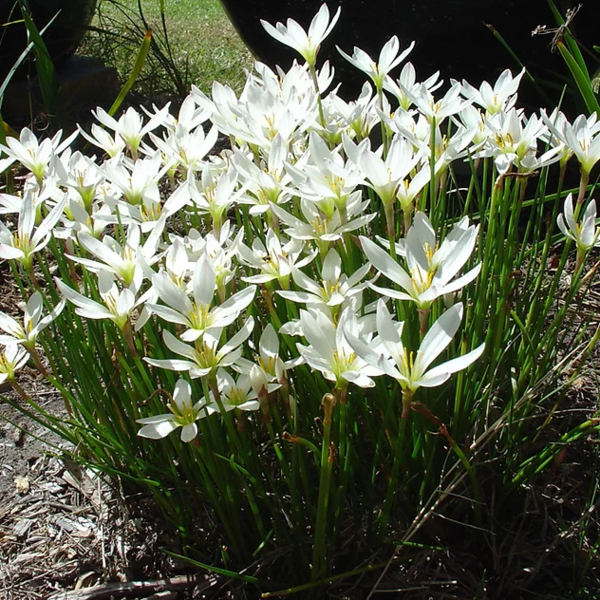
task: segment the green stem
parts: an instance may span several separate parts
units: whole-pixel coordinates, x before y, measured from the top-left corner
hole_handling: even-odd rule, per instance
[[[313,553],[311,581],[317,581],[325,576],[326,569],[326,541],[327,515],[330,492],[330,487],[334,455],[331,446],[332,413],[336,402],[336,397],[329,393],[323,396],[322,405],[324,411],[323,426],[323,438],[321,452],[321,458],[319,491]]]
[[[403,409],[397,436],[394,446],[392,449],[393,453],[392,470],[388,485],[385,501],[380,518],[380,525],[382,532],[387,525],[394,500],[397,494],[398,480],[400,465],[404,456],[404,443],[406,436],[409,415],[405,415],[405,408],[407,405],[410,412],[410,405],[413,393],[408,389],[404,389],[402,396]]]

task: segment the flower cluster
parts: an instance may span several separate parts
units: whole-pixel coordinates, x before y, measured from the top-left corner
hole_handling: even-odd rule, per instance
[[[140,416],[141,436],[159,439],[180,426],[183,442],[196,438],[198,420],[235,411],[268,410],[272,394],[288,394],[293,378],[288,371],[305,364],[346,395],[353,386],[370,388],[377,377],[388,377],[403,390],[402,418],[409,417],[411,396],[421,387],[438,386],[483,355],[483,344],[439,361],[451,346],[465,311],[455,296],[481,272],[473,257],[480,229],[465,216],[450,224],[435,223],[429,212],[433,199],[443,192],[451,162],[490,159],[495,166],[499,184],[511,174],[526,174],[565,157],[565,146],[579,159],[586,175],[598,158],[598,127],[594,119],[569,124],[562,115],[528,116],[515,106],[520,75],[504,72],[494,85],[453,82],[442,98],[433,96],[441,84],[436,75],[418,84],[414,67],[406,61],[412,45],[401,52],[397,37],[386,43],[376,62],[359,48],[346,58],[370,78],[357,101],[347,102],[338,97],[331,66],[315,71],[318,48],[339,17],[322,8],[306,33],[296,22],[264,26],[275,38],[296,49],[306,62],[282,73],[257,62],[241,94],[215,82],[211,97],[194,88],[175,117],[166,108],[142,113],[130,108],[117,120],[99,108],[94,114],[100,124],[80,133],[107,156],[87,156],[72,150],[73,138],[38,141],[29,129],[6,143],[4,166],[18,160],[30,173],[20,196],[3,195],[0,201],[8,219],[0,224],[0,257],[20,263],[28,274],[51,240],[66,249],[65,260],[86,278],[56,277],[56,287],[82,318],[113,321],[134,354],[142,353],[147,366],[181,373],[165,415]],[[35,348],[35,336],[62,311],[64,300],[42,318],[42,296],[34,294],[27,304],[24,326],[2,314],[0,380],[10,379]],[[559,228],[585,251],[596,242],[595,205],[588,207],[582,227],[576,224],[569,200]],[[407,335],[398,308],[419,311],[417,335]],[[159,329],[164,348],[144,345],[144,328]],[[231,149],[212,153],[219,135],[231,139]],[[404,63],[398,78],[391,73]]]

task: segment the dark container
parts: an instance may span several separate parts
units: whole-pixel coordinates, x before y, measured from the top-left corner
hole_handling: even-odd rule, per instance
[[[28,0],[25,4],[29,6],[36,27],[40,31],[57,15],[55,19],[42,36],[56,66],[58,66],[72,55],[80,43],[94,14],[97,0]],[[27,37],[25,25],[22,21],[22,16],[19,4],[16,0],[0,0],[0,21],[3,25],[0,29],[0,75],[5,76],[15,63],[27,44]]]
[[[555,28],[556,22],[546,0],[327,0],[331,15],[341,6],[341,16],[335,28],[323,44],[319,57],[321,62],[329,58],[336,68],[337,79],[343,81],[342,96],[354,96],[366,78],[340,57],[335,48],[335,44],[351,55],[354,45],[362,48],[376,60],[383,44],[394,34],[398,35],[402,48],[406,48],[414,39],[417,44],[408,58],[416,67],[418,80],[423,80],[438,69],[444,79],[466,79],[475,86],[485,79],[491,82],[506,67],[518,72],[519,66],[493,34],[490,26],[498,31],[525,65],[536,75],[547,78],[564,69],[561,56],[550,51],[553,34],[532,36],[532,31],[539,25]],[[274,24],[292,18],[306,28],[324,0],[220,0],[223,6],[241,36],[254,54],[262,61],[272,66],[277,64],[286,69],[297,55],[268,36],[260,24],[260,18]],[[599,43],[600,0],[584,0],[582,7],[570,27],[579,40],[589,48]],[[567,9],[579,4],[581,0],[554,0],[563,16]]]

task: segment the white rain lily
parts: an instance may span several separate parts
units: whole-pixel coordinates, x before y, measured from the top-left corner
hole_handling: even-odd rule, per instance
[[[55,227],[54,232],[55,237],[59,239],[65,239],[69,241],[69,250],[73,250],[72,242],[80,232],[85,232],[97,239],[101,237],[108,224],[113,221],[113,215],[110,206],[106,204],[94,204],[91,208],[91,212],[88,212],[84,206],[79,196],[75,197],[70,195],[61,220],[61,227]]]
[[[36,219],[36,195],[34,191],[26,191],[19,210],[17,232],[13,233],[0,220],[0,258],[19,261],[28,271],[32,268],[34,254],[43,249],[49,242],[52,236],[53,228],[61,217],[67,201],[67,194],[63,195],[62,199],[53,207],[37,228],[35,227]]]
[[[61,143],[62,130],[55,134],[53,138],[47,138],[40,142],[30,129],[23,127],[18,140],[10,136],[6,137],[6,146],[0,144],[0,149],[9,157],[0,161],[0,172],[2,172],[16,160],[28,169],[34,176],[40,187],[48,173],[53,157],[62,153],[72,142],[78,134],[77,130]]]
[[[305,68],[296,65],[281,77],[264,65],[256,64],[255,67],[260,70],[260,77],[249,78],[245,88],[239,99],[231,89],[215,82],[212,91],[212,101],[197,88],[193,90],[197,102],[212,112],[212,119],[223,133],[248,143],[268,150],[278,133],[286,147],[291,143],[302,139],[304,132],[312,126],[318,115],[317,97],[310,77]]]
[[[568,123],[567,119],[564,114],[555,108],[549,116],[543,108],[540,112],[542,119],[548,128],[548,132],[542,135],[540,139],[552,147],[557,147],[561,169],[565,167],[567,163],[573,155],[573,150],[565,143],[564,130]],[[556,130],[563,133],[559,139],[555,134]]]
[[[303,160],[299,161],[294,165],[288,165],[287,170],[298,190],[298,195],[316,203],[327,216],[333,214],[334,206],[344,215],[349,197],[356,189],[360,185],[364,184],[364,175],[358,165],[351,161],[345,161],[338,149],[331,151],[324,140],[316,132],[311,131],[309,137],[309,148]]]
[[[192,404],[191,386],[186,380],[178,379],[172,397],[172,402],[168,402],[169,413],[138,419],[137,423],[144,426],[137,432],[140,437],[152,439],[162,439],[177,429],[181,427],[181,440],[187,444],[198,436],[198,427],[196,421],[217,412],[217,408],[206,405],[204,399]]]
[[[323,262],[321,272],[321,282],[314,281],[297,268],[293,269],[292,274],[295,284],[306,291],[296,291],[278,290],[277,293],[288,300],[306,304],[311,307],[320,308],[328,307],[335,315],[338,308],[348,300],[362,293],[363,289],[367,287],[367,282],[361,283],[372,266],[368,263],[361,267],[350,276],[342,272],[342,261],[336,249],[330,249]]]
[[[176,117],[168,111],[163,125],[167,131],[178,135],[182,132],[192,132],[205,122],[210,118],[210,112],[202,108],[198,108],[193,95],[189,95],[183,100]],[[152,118],[156,114],[161,113],[161,109],[153,105],[154,113],[147,110],[142,106],[145,113]],[[170,107],[170,102],[166,105]]]
[[[259,368],[266,377],[268,382],[276,381],[280,383],[286,379],[285,371],[294,368],[303,362],[301,358],[284,361],[279,355],[279,341],[277,333],[271,323],[268,323],[262,333],[259,341],[258,356],[256,356],[256,363],[242,357],[232,366],[235,370],[245,374],[251,376],[253,369]]]
[[[146,197],[159,205],[160,201],[160,194],[157,183],[163,176],[166,170],[162,165],[160,152],[156,151],[149,157],[134,162],[130,169],[126,167],[124,161],[114,159],[105,163],[104,168],[107,177],[114,186],[121,192],[128,203],[134,205],[141,204]]]
[[[447,348],[457,331],[463,316],[463,307],[460,303],[452,306],[437,319],[422,340],[416,355],[404,346],[402,339],[403,322],[394,322],[383,300],[378,300],[376,320],[378,336],[375,344],[369,344],[352,333],[346,333],[347,341],[358,357],[373,367],[378,369],[397,380],[403,390],[403,405],[402,418],[408,418],[412,395],[420,387],[436,387],[448,380],[451,374],[466,368],[482,355],[484,348],[483,344],[465,355],[450,360],[432,368],[432,364],[441,353]]]
[[[373,90],[369,82],[365,82],[358,99],[347,102],[334,93],[328,94],[322,101],[322,106],[325,119],[324,128],[322,135],[332,146],[339,144],[345,135],[361,140],[367,138],[375,125],[379,122],[380,118],[374,107],[380,98],[373,95]]]
[[[219,342],[223,329],[215,329],[205,332],[203,336],[197,339],[194,346],[183,343],[167,330],[163,330],[163,339],[168,349],[186,359],[156,359],[145,357],[145,361],[152,366],[175,371],[188,371],[191,378],[208,377],[214,376],[219,367],[228,367],[234,364],[241,356],[243,350],[241,346],[251,334],[254,326],[254,319],[250,316],[240,330],[223,345],[219,347]]]
[[[98,273],[98,290],[103,304],[97,302],[75,290],[59,279],[55,278],[57,286],[66,299],[77,307],[75,312],[82,317],[92,319],[108,319],[114,322],[121,330],[125,330],[129,324],[133,310],[142,302],[142,298],[135,299],[139,288],[136,284],[120,289],[116,284],[113,273],[103,270]]]
[[[336,326],[323,311],[312,311],[300,310],[300,323],[302,334],[308,342],[309,346],[297,344],[298,351],[304,360],[312,369],[320,371],[327,380],[335,382],[337,388],[344,389],[351,383],[364,388],[373,387],[375,384],[371,377],[384,373],[377,365],[370,364],[357,355],[347,340],[347,336],[358,339],[362,337],[366,346],[369,342],[369,336],[357,319],[353,309],[348,306],[341,314]]]
[[[206,134],[202,125],[211,115],[206,110],[197,108],[193,97],[189,95],[182,103],[177,119],[169,114],[163,124],[166,130],[162,138],[150,131],[149,136],[156,146],[163,154],[166,162],[181,168],[186,173],[190,170],[198,170],[202,160],[212,149],[218,138],[218,129],[214,124]],[[160,114],[158,108],[154,114]]]
[[[485,109],[488,115],[494,114],[512,109],[516,105],[518,87],[525,72],[525,68],[523,68],[520,73],[513,77],[512,73],[509,68],[502,72],[492,87],[487,81],[483,81],[478,90],[463,79],[462,84],[462,94],[469,100]]]
[[[481,263],[460,277],[453,279],[467,262],[475,247],[479,226],[469,226],[468,218],[464,217],[453,229],[438,248],[435,232],[426,216],[420,212],[415,215],[414,223],[406,235],[405,248],[408,273],[386,252],[369,239],[361,236],[362,248],[372,265],[390,280],[402,287],[404,291],[380,287],[370,284],[373,289],[386,296],[396,299],[414,301],[421,310],[428,310],[435,299],[443,295],[457,291],[475,279],[481,268]]]
[[[255,411],[260,408],[260,403],[259,398],[262,393],[268,394],[276,390],[281,386],[277,383],[265,383],[264,392],[260,384],[257,386],[250,375],[243,373],[239,374],[236,380],[228,373],[223,369],[219,369],[216,374],[218,388],[220,396],[221,405],[225,411],[239,410],[247,412]],[[253,368],[258,368],[255,364]]]
[[[595,165],[600,159],[600,123],[598,120],[598,116],[594,111],[588,118],[583,115],[578,116],[572,124],[564,117],[555,121],[550,118],[542,111],[542,118],[545,124],[553,135],[570,149],[575,155],[580,165],[581,170],[587,177]]]
[[[258,399],[258,393],[253,387],[251,378],[247,375],[241,374],[238,376],[237,381],[228,373],[223,370],[217,371],[217,380],[221,397],[221,402],[225,411],[238,410],[249,412],[258,410],[260,407],[260,403]],[[271,384],[271,391],[280,387],[276,384]]]
[[[59,184],[72,189],[77,192],[88,214],[92,212],[92,206],[98,187],[105,182],[105,176],[99,166],[95,163],[94,159],[83,155],[78,151],[72,154],[65,152],[63,156],[56,156],[54,163],[55,173]]]
[[[18,344],[9,344],[0,351],[0,384],[14,380],[16,372],[26,364],[29,358],[29,354],[25,348]]]
[[[294,19],[287,19],[287,27],[281,23],[278,23],[274,26],[261,19],[261,23],[268,34],[281,43],[290,47],[297,51],[305,60],[309,67],[314,68],[316,64],[316,59],[319,48],[322,42],[330,33],[340,16],[341,7],[340,6],[331,20],[328,5],[323,4],[318,12],[311,22],[307,33]]]
[[[473,132],[472,144],[477,149],[486,142],[488,137],[491,133],[486,122],[485,113],[480,109],[472,105],[466,107],[457,115],[453,119],[458,118],[460,124],[457,125],[460,127],[464,127],[465,130]]]
[[[244,183],[245,192],[239,198],[239,204],[250,204],[249,212],[253,216],[261,215],[269,210],[269,201],[278,204],[283,204],[289,199],[290,193],[288,186],[291,180],[290,175],[286,172],[284,162],[287,157],[287,148],[281,136],[277,133],[268,151],[268,159],[260,162],[260,166],[255,163],[251,154],[238,148],[234,150],[233,164]]]
[[[109,212],[95,213],[96,220],[102,219],[106,224],[112,224],[116,226],[123,225],[128,227],[132,225],[139,227],[142,233],[147,234],[156,228],[161,226],[161,216],[167,218],[173,214],[166,211],[166,203],[164,206],[159,198],[156,199],[149,195],[144,195],[140,203],[134,206],[123,200],[119,200],[114,203],[112,202],[100,205],[104,209],[109,209]],[[93,237],[100,237],[96,235]]]
[[[327,247],[328,243],[342,239],[344,233],[359,229],[371,221],[377,215],[373,214],[362,214],[369,206],[369,200],[363,202],[361,198],[351,194],[346,207],[348,221],[343,219],[341,215],[337,209],[330,218],[326,217],[315,204],[303,198],[300,202],[300,209],[305,221],[294,216],[275,204],[271,204],[271,209],[280,220],[287,226],[286,233],[290,238],[297,238],[303,240],[316,240],[322,250]]]
[[[164,124],[167,119],[169,106],[165,106],[162,110],[152,116],[150,120],[144,124],[141,116],[133,107],[129,107],[121,117],[117,120],[112,117],[103,109],[99,107],[92,113],[98,121],[108,128],[119,134],[129,149],[133,157],[136,158],[140,144],[144,136],[149,132]]]
[[[524,117],[522,112],[514,108],[506,112],[502,111],[485,119],[491,133],[483,149],[475,154],[476,158],[493,156],[499,174],[505,174],[514,163],[521,172],[527,172],[560,159],[558,148],[553,148],[544,153],[540,158],[536,157],[538,139],[542,138],[547,132],[547,128],[542,119],[532,115],[527,121]]]
[[[242,311],[247,308],[254,298],[257,286],[249,286],[234,294],[217,306],[213,306],[215,293],[217,289],[216,274],[211,260],[204,254],[195,266],[191,283],[193,299],[189,298],[187,290],[177,285],[165,271],[161,271],[152,278],[153,287],[158,296],[166,305],[147,303],[146,307],[152,312],[169,322],[180,324],[188,328],[180,337],[187,342],[194,341],[212,329],[221,329],[233,323]]]
[[[408,111],[412,103],[411,97],[403,90],[407,90],[408,94],[413,95],[417,90],[420,83],[416,81],[416,72],[412,62],[407,62],[404,66],[397,81],[392,80],[388,75],[384,82],[384,88],[395,96],[400,106],[403,110]],[[442,81],[439,81],[439,70],[423,82],[422,82],[431,93],[442,85]]]
[[[240,263],[254,269],[260,269],[260,274],[240,277],[243,281],[256,284],[263,284],[276,279],[284,290],[289,287],[289,279],[293,268],[301,268],[309,263],[315,258],[317,251],[313,249],[303,258],[301,258],[305,243],[297,238],[293,238],[289,241],[282,244],[282,241],[273,230],[269,229],[266,235],[265,245],[259,238],[255,238],[251,249],[241,242],[237,250],[237,256]]]
[[[7,314],[0,312],[0,329],[6,333],[0,335],[0,344],[8,345],[12,343],[20,344],[29,350],[34,351],[38,335],[53,321],[59,316],[65,305],[65,300],[60,301],[54,309],[47,316],[42,317],[44,306],[42,295],[38,290],[31,295],[26,304],[23,317],[23,324]]]
[[[227,212],[232,205],[237,202],[244,190],[238,189],[238,178],[237,173],[232,167],[223,172],[215,170],[208,162],[203,165],[200,182],[194,177],[190,177],[187,182],[190,196],[193,205],[197,208],[199,213],[210,215],[213,229],[218,236]]]
[[[85,139],[90,143],[100,148],[106,152],[110,158],[113,158],[121,155],[126,146],[126,144],[122,137],[116,132],[113,136],[100,126],[96,124],[92,124],[91,129],[91,133],[89,134],[78,125],[78,130]]]
[[[460,97],[462,87],[459,82],[455,82],[440,100],[436,100],[432,93],[431,89],[423,82],[411,90],[405,89],[403,91],[416,107],[420,113],[424,115],[429,122],[435,121],[437,125],[441,124],[447,117],[461,112],[467,106],[471,104],[472,100],[466,100]]]
[[[381,156],[381,150],[374,152],[365,147],[360,154],[359,163],[364,173],[368,186],[372,188],[380,198],[387,211],[395,201],[400,184],[404,181],[423,158],[423,154],[420,150],[416,152],[410,142],[400,135],[395,135],[392,139],[389,150],[384,160]]]
[[[413,49],[415,42],[413,41],[408,48],[398,55],[400,48],[400,43],[397,36],[393,36],[383,47],[380,52],[378,62],[375,62],[366,52],[355,46],[352,57],[337,46],[339,53],[354,66],[368,75],[373,82],[378,92],[381,93],[386,78],[389,72],[403,61]]]
[[[587,206],[582,218],[578,221],[575,217],[574,213],[573,200],[572,194],[569,194],[565,200],[564,209],[564,214],[559,214],[557,220],[557,224],[561,232],[568,238],[572,240],[576,243],[578,256],[577,266],[581,265],[589,249],[596,245],[600,235],[600,229],[596,225],[596,205],[595,200],[591,200]]]
[[[92,272],[98,272],[102,270],[107,270],[114,273],[128,286],[141,276],[146,276],[150,266],[160,258],[156,255],[157,247],[165,225],[165,217],[163,214],[144,243],[141,243],[141,235],[139,225],[130,225],[127,233],[126,244],[122,246],[110,236],[105,236],[102,241],[83,231],[78,236],[79,243],[85,250],[96,256],[97,260],[71,255],[67,255],[73,260],[83,265]]]

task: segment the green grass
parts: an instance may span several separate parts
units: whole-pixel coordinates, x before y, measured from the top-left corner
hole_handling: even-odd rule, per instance
[[[158,60],[155,52],[151,52],[147,64],[136,85],[135,91],[145,96],[158,96],[169,97],[180,96],[193,83],[205,91],[210,91],[213,81],[217,80],[238,89],[244,84],[244,68],[251,68],[252,57],[225,14],[218,0],[164,0],[164,13],[168,42],[167,46],[163,29],[160,0],[141,0],[142,11],[148,25],[152,28],[155,42],[167,59],[167,68]],[[133,66],[146,27],[139,12],[137,0],[102,0],[92,26],[96,30],[89,33],[80,52],[101,57],[107,64],[116,67],[122,80],[126,79]],[[173,80],[178,76],[183,84],[178,87]]]

